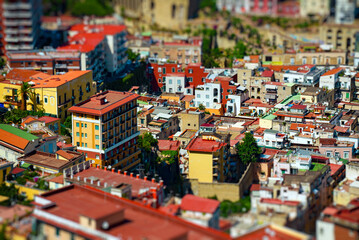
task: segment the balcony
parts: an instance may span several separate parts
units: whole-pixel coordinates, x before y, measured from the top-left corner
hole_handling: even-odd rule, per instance
[[[19,42],[19,39],[16,37],[10,37],[6,36],[5,39],[6,42],[11,43],[15,43]]]
[[[17,99],[19,98],[16,96],[5,96],[5,100],[4,103],[12,105],[16,105],[19,106],[21,105],[21,101]]]
[[[25,12],[27,11],[22,12],[16,11],[12,12],[8,11],[5,11],[3,16],[6,18],[31,18],[31,12]]]
[[[55,68],[59,68],[63,69],[66,68],[67,70],[67,64],[55,64]]]
[[[3,8],[6,10],[17,10],[21,9],[26,10],[30,10],[31,8],[31,4],[29,3],[23,3],[19,2],[17,3],[5,3],[3,4]]]

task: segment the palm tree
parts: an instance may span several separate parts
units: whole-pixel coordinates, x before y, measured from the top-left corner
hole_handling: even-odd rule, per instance
[[[32,106],[32,111],[36,112],[43,111],[43,106],[42,101],[38,101],[37,98],[37,94],[36,94],[34,89],[31,89],[28,94],[28,95],[30,102],[31,103],[27,103]]]
[[[28,98],[31,91],[31,85],[29,83],[25,82],[24,81],[21,87],[20,92],[19,94],[22,100],[21,104],[21,108],[22,110],[26,110],[27,106],[26,103],[26,99]]]

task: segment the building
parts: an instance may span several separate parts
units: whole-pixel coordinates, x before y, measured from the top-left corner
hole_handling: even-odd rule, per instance
[[[60,126],[60,120],[61,119],[48,116],[39,117],[35,116],[26,116],[28,117],[22,119],[22,121],[21,126],[30,131],[30,132],[35,131],[39,131],[43,130],[46,132],[52,131],[55,134],[59,134]]]
[[[206,227],[217,229],[219,229],[219,218],[220,214],[219,208],[220,202],[216,200],[203,198],[190,194],[186,194],[182,199],[180,204],[181,218],[193,223]]]
[[[319,148],[319,152],[324,155],[328,157],[335,157],[339,159],[344,159],[351,160],[353,159],[354,143],[350,142],[338,141],[340,140],[334,139],[326,138],[322,138],[318,140],[320,141]]]
[[[18,158],[18,162],[19,161],[32,165],[36,169],[40,169],[40,171],[52,174],[62,173],[64,169],[70,167],[79,163],[85,161],[84,154],[72,151],[64,150],[58,150],[55,154],[47,153],[39,151],[34,151],[22,157]]]
[[[208,134],[202,133],[202,135],[194,138],[189,143],[186,148],[188,153],[189,165],[188,178],[193,179],[198,179],[199,182],[211,183],[216,182],[222,182],[226,179],[229,168],[229,145],[223,140],[219,134]]]
[[[40,196],[35,197],[35,203],[36,207],[33,213],[33,226],[34,234],[38,237],[45,237],[49,239],[60,238],[69,238],[72,236],[77,239],[89,238],[90,239],[110,239],[129,238],[135,239],[140,238],[162,238],[173,239],[185,237],[193,237],[203,239],[230,239],[229,235],[210,228],[204,228],[187,222],[179,218],[171,216],[158,210],[143,206],[130,200],[123,199],[93,188],[76,185],[71,185],[57,190],[51,191]],[[97,207],[100,202],[102,207]],[[50,204],[53,207],[46,207]]]
[[[0,17],[2,20],[0,24],[1,25],[0,32],[0,55],[5,55],[5,52],[10,51],[27,50],[31,50],[36,48],[40,34],[41,19],[42,11],[41,0],[27,0],[19,2],[17,1],[10,1],[0,0]]]
[[[11,52],[7,52],[7,57],[9,66],[13,69],[21,69],[41,71],[50,75],[63,74],[69,71],[80,70],[86,70],[86,65],[84,62],[85,58],[81,58],[81,53],[78,51],[57,51],[53,49],[49,50],[44,49],[44,50],[21,51]]]
[[[5,160],[4,159],[0,159],[0,184],[6,181],[6,176],[11,174],[10,173],[13,171],[13,163]]]
[[[180,129],[181,131],[185,131],[187,129],[195,130],[199,130],[201,125],[206,122],[206,117],[204,112],[200,111],[192,111],[188,109],[187,110],[183,110],[183,111],[179,113],[179,122]]]
[[[143,2],[143,18],[144,22],[148,25],[156,25],[162,28],[169,29],[184,29],[187,25],[188,20],[197,16],[200,4],[200,0],[151,0],[153,1],[147,0]]]
[[[300,0],[300,14],[302,17],[306,17],[312,15],[324,16],[328,16],[330,13],[330,2],[325,0]]]
[[[243,13],[249,13],[250,11],[250,1],[246,0],[217,0],[216,3],[217,9],[224,11],[227,11],[238,14]]]
[[[335,3],[335,23],[338,24],[353,24],[354,22],[356,12],[357,4],[355,0],[336,0]]]
[[[98,83],[98,87],[101,87],[108,73],[111,75],[121,73],[124,69],[127,58],[125,43],[126,43],[126,27],[123,25],[110,25],[112,24],[100,25],[78,24],[71,27],[69,31],[69,43],[68,45],[57,48],[57,51],[64,51],[68,52],[70,50],[82,53],[81,54],[81,69],[92,70],[94,81]]]
[[[165,61],[176,62],[184,67],[190,64],[195,63],[201,63],[202,52],[201,48],[202,48],[202,38],[193,38],[186,42],[160,42],[156,44],[150,46],[150,58],[161,59]]]
[[[357,216],[359,212],[359,203],[358,199],[354,199],[346,206],[330,206],[324,209],[320,217],[316,222],[316,239],[320,240],[337,239],[357,239],[359,236],[358,230],[359,224]]]
[[[94,95],[88,99],[68,109],[72,114],[72,144],[77,147],[78,152],[83,152],[86,156],[86,160],[92,160],[94,165],[105,166],[109,166],[126,170],[136,167],[140,162],[140,150],[137,146],[137,138],[140,134],[137,130],[137,100],[139,96],[137,94],[126,92],[107,91]]]
[[[61,75],[50,75],[35,71],[18,69],[14,69],[7,74],[4,80],[0,81],[0,94],[2,93],[3,98],[2,102],[3,106],[11,109],[23,107],[23,100],[21,96],[17,96],[24,81],[31,85],[35,95],[36,93],[36,103],[32,103],[35,99],[29,99],[26,101],[26,105],[40,105],[39,109],[43,109],[45,113],[46,113],[59,118],[64,121],[68,115],[67,110],[72,106],[95,94],[96,87],[92,79],[92,71],[74,71]]]
[[[343,68],[336,68],[328,71],[321,75],[319,85],[320,88],[325,88],[329,90],[335,89],[335,88],[340,86],[338,85],[339,81],[339,74],[343,72]]]
[[[161,206],[164,200],[164,188],[163,181],[158,183],[151,179],[147,180],[147,176],[143,179],[138,177],[139,175],[134,176],[134,174],[126,171],[122,172],[120,170],[116,172],[112,169],[103,169],[91,167],[88,161],[70,167],[64,170],[62,178],[64,186],[72,184],[76,184],[89,186],[111,194],[117,196],[135,201],[144,205],[153,207],[154,208]]]
[[[331,23],[327,24],[322,24],[319,30],[319,36],[320,40],[324,42],[325,44],[330,45],[336,50],[341,50],[353,52],[355,51],[356,36],[359,31],[359,28],[357,24],[345,25],[347,24],[334,24]],[[340,64],[345,63],[343,62],[341,63],[337,63]]]
[[[39,138],[27,132],[21,130],[12,126],[4,124],[0,124],[0,158],[5,159],[13,163],[17,163],[19,157],[26,155],[35,150],[39,145]]]

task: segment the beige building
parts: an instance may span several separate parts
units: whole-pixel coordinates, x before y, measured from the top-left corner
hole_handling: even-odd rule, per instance
[[[188,20],[195,17],[199,8],[200,0],[143,0],[142,6],[143,12],[144,21],[152,25],[156,25],[162,28],[171,29],[184,29],[186,26]]]
[[[203,112],[195,111],[185,110],[181,112],[180,112],[179,116],[180,128],[181,131],[185,131],[186,129],[193,130],[199,130],[201,124],[205,123],[205,113]]]
[[[306,17],[309,15],[314,15],[325,16],[329,15],[330,11],[330,1],[328,0],[300,0],[300,14],[302,17]]]
[[[189,43],[181,43],[171,42],[159,43],[150,47],[150,57],[158,58],[163,59],[167,61],[175,62],[184,66],[193,63],[201,63],[201,50],[202,40],[199,38],[196,39],[189,39]]]
[[[334,103],[334,90],[328,91],[330,90],[327,91],[318,87],[307,87],[301,94],[301,98],[305,104],[311,105],[312,104],[317,104],[321,103],[322,104],[326,102],[327,102],[329,107],[332,107]]]
[[[333,45],[333,48],[339,50],[347,50],[351,52],[354,52],[355,48],[355,36],[359,31],[359,25],[357,24],[348,25],[326,24],[327,25],[323,25],[319,28],[320,40],[324,41],[325,44]]]

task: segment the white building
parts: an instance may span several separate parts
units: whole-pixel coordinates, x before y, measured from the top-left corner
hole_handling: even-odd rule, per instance
[[[338,24],[353,24],[355,18],[356,4],[356,0],[336,0],[335,3],[335,23]]]
[[[205,106],[203,107],[210,108],[217,108],[217,105],[221,103],[221,85],[217,83],[205,83],[204,85],[200,85],[196,87],[195,92],[195,96],[194,103],[195,107],[199,107],[201,104]]]
[[[297,71],[288,71],[282,75],[285,83],[296,83],[306,85],[314,85],[318,83],[321,75],[323,71],[319,69],[317,69],[315,65],[312,65],[306,64],[297,69],[299,70]]]
[[[185,78],[185,74],[183,73],[175,73],[171,74],[167,74],[166,77],[165,82],[166,80],[166,89],[165,91],[169,93],[185,93],[185,85],[186,83]],[[190,88],[189,89],[190,91]]]
[[[340,87],[338,86],[339,78],[339,74],[344,71],[343,70],[342,68],[337,68],[330,70],[325,73],[321,75],[319,85],[320,88],[327,88],[328,90],[335,89],[336,87]]]
[[[243,87],[240,86],[236,88],[239,92],[235,95],[228,95],[228,97],[226,107],[226,112],[230,114],[232,114],[236,116],[240,114],[242,103],[248,99],[249,99],[248,91]]]

